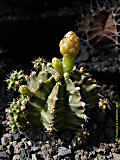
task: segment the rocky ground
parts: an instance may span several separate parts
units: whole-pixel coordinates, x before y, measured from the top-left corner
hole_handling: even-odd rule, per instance
[[[12,132],[9,123],[9,119],[7,110],[9,107],[9,103],[12,102],[13,94],[12,92],[7,90],[7,86],[5,80],[12,70],[18,70],[23,69],[26,73],[31,67],[31,62],[35,57],[40,56],[47,58],[49,60],[54,56],[59,56],[59,51],[58,44],[63,35],[70,30],[76,31],[77,32],[75,24],[76,20],[77,20],[79,11],[81,4],[77,2],[72,4],[72,10],[70,5],[67,4],[63,6],[62,4],[57,5],[58,8],[56,9],[46,1],[46,4],[42,5],[47,9],[42,11],[42,12],[38,17],[38,13],[34,12],[34,16],[31,15],[28,19],[30,11],[25,13],[26,19],[20,10],[17,18],[15,21],[15,17],[9,19],[9,21],[4,17],[2,22],[1,20],[2,25],[0,31],[1,35],[0,39],[1,43],[0,62],[0,90],[1,88],[0,97],[0,160],[109,160],[107,159],[115,160],[120,159],[120,141],[115,142],[115,105],[113,108],[112,113],[108,114],[103,122],[95,122],[92,125],[93,132],[86,143],[82,145],[78,143],[73,143],[72,139],[74,135],[69,131],[65,131],[61,136],[55,135],[50,137],[46,132],[40,131],[39,134],[30,132],[28,134],[22,133],[18,133]],[[93,75],[101,85],[105,95],[109,98],[112,102],[115,95],[120,95],[119,91],[120,83],[119,79],[120,73],[120,57],[119,52],[114,52],[106,51],[107,54],[103,53],[99,55],[95,53],[94,49],[90,49],[86,44],[81,44],[81,52],[77,58],[76,63],[78,67],[85,66]],[[9,23],[9,27],[7,27],[3,30],[4,26]],[[42,45],[39,44],[42,39]],[[31,50],[33,54],[29,55]],[[17,30],[16,27],[16,21],[17,19]],[[7,11],[7,16],[10,14]],[[45,35],[42,34],[44,30]],[[49,51],[46,49],[49,48]],[[120,132],[120,126],[119,129]]]

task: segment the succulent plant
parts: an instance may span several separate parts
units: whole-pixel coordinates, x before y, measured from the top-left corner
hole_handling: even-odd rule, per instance
[[[14,100],[10,107],[10,113],[12,128],[20,130],[25,127],[30,125],[34,128],[46,128],[50,132],[57,132],[62,131],[68,129],[75,131],[80,130],[79,135],[85,136],[86,132],[85,126],[90,117],[88,117],[90,110],[94,110],[99,109],[99,105],[102,109],[102,104],[104,105],[104,103],[100,103],[99,100],[102,102],[102,98],[99,95],[99,91],[100,87],[88,72],[82,67],[79,69],[75,68],[74,62],[75,56],[79,53],[80,47],[80,42],[78,36],[74,32],[70,31],[65,36],[60,42],[60,51],[63,56],[63,59],[53,58],[51,64],[39,58],[33,62],[34,66],[37,71],[32,71],[29,76],[25,76],[26,80],[26,83],[21,85],[18,90],[20,94],[19,100]],[[106,99],[105,104],[107,106],[109,102]]]

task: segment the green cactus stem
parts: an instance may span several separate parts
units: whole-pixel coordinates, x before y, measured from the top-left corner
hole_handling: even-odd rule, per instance
[[[30,122],[26,119],[27,115],[27,102],[28,102],[27,98],[23,97],[19,98],[18,100],[14,99],[13,100],[13,101],[10,105],[10,109],[9,111],[11,123],[11,127],[13,131],[23,130],[27,128],[29,123]]]
[[[66,54],[66,55],[63,56],[63,62],[62,60],[63,66],[64,76],[65,74],[66,73],[70,73],[71,72],[74,65],[74,63],[75,57],[70,56]]]

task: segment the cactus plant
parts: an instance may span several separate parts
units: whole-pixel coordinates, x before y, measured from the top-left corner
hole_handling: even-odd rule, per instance
[[[88,72],[82,67],[78,69],[74,66],[74,62],[75,56],[79,53],[80,47],[80,42],[78,36],[74,32],[70,31],[65,36],[60,42],[60,51],[63,56],[63,59],[52,58],[52,63],[45,62],[40,58],[33,62],[34,66],[37,71],[32,71],[29,76],[24,76],[26,79],[26,84],[20,85],[19,90],[20,96],[18,100],[14,100],[10,107],[10,113],[12,128],[20,130],[24,127],[24,129],[27,125],[31,125],[34,128],[46,128],[50,132],[55,132],[62,131],[68,129],[75,131],[79,130],[79,137],[81,134],[81,132],[86,133],[86,128],[84,131],[84,127],[89,118],[87,114],[90,110],[99,109],[99,103],[101,108],[103,103],[98,102],[100,98],[99,95],[99,91],[100,87]],[[108,102],[106,101],[106,107]]]

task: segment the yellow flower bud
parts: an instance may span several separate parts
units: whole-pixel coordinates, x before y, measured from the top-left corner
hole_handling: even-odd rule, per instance
[[[74,32],[70,31],[71,32],[68,32],[60,42],[59,45],[60,49],[60,53],[63,55],[66,54],[70,56],[74,56],[74,57],[79,53],[80,47],[80,39],[79,38]]]

